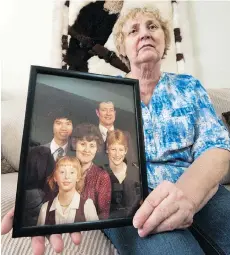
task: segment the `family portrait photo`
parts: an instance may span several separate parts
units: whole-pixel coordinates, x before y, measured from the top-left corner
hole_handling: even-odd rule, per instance
[[[140,170],[144,166],[142,146],[142,134],[139,124],[140,120],[139,111],[136,106],[138,99],[135,95],[136,91],[136,80],[130,80],[126,85],[123,78],[111,78],[82,73],[72,72],[42,67],[32,67],[30,84],[31,88],[28,98],[28,104],[32,103],[27,112],[24,134],[24,139],[20,173],[22,177],[18,188],[22,198],[17,200],[16,211],[20,201],[20,221],[23,228],[50,226],[55,226],[74,223],[97,222],[97,229],[104,220],[108,222],[121,219],[125,221],[132,218],[143,200],[143,185],[145,185],[145,176]],[[91,228],[88,224],[86,228]]]

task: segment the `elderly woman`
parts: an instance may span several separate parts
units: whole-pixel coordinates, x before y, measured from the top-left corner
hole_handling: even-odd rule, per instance
[[[153,254],[184,254],[205,254],[190,231],[200,238],[200,242],[209,249],[208,254],[229,254],[229,244],[230,222],[229,218],[230,212],[230,193],[223,186],[219,186],[220,181],[228,171],[230,156],[230,139],[227,131],[217,117],[209,98],[205,90],[197,79],[189,75],[180,75],[161,72],[161,63],[169,48],[170,36],[168,25],[162,18],[157,10],[143,9],[131,9],[125,16],[120,16],[114,28],[115,45],[121,58],[131,69],[127,76],[139,80],[145,144],[148,182],[150,193],[134,216],[133,227],[127,227],[104,230],[107,235],[121,254]],[[9,217],[13,215],[11,211],[5,220],[9,225],[5,224],[6,231],[11,227]],[[57,247],[57,243],[51,242],[56,250],[61,249],[63,244],[60,240]],[[80,237],[76,234],[71,236],[75,243],[80,243]],[[43,242],[38,245],[41,250],[44,246]],[[152,234],[147,239],[142,237]],[[34,239],[33,243],[35,248],[35,242],[39,239]],[[53,239],[57,242],[59,237]]]

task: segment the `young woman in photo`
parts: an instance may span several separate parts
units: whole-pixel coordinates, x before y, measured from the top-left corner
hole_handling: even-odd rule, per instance
[[[139,205],[141,200],[140,195],[140,188],[139,181],[135,179],[137,168],[125,162],[125,157],[128,151],[128,143],[126,135],[122,131],[117,129],[113,131],[108,132],[107,139],[107,144],[106,144],[109,162],[109,164],[104,166],[110,176],[112,188],[112,194],[110,212],[110,218],[126,217],[134,215],[135,212]]]

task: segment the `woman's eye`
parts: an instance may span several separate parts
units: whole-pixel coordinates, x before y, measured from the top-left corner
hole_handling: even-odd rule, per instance
[[[157,26],[153,24],[149,26],[150,30],[153,30],[157,28]]]
[[[136,29],[132,29],[129,33],[130,34],[134,34],[137,30]]]

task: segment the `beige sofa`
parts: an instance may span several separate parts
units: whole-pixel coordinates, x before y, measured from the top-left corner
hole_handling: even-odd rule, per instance
[[[17,169],[18,167],[19,155],[24,117],[25,99],[21,98],[22,99],[14,100],[2,101],[2,155],[4,158],[2,162],[2,166],[7,169],[8,172],[13,171],[12,173],[3,174],[1,175],[2,181],[2,201],[1,199],[2,218],[10,208],[14,206],[17,181],[18,175],[13,168]],[[65,242],[65,249],[62,254],[69,255],[67,254],[90,255],[106,255],[118,254],[114,247],[101,231],[89,231],[87,232],[83,232],[83,242],[78,246],[73,246],[67,234],[63,235]],[[33,254],[30,245],[30,238],[11,239],[11,231],[10,233],[1,237],[2,243],[1,250],[3,255]],[[208,91],[217,113],[220,116],[222,112],[230,111],[230,89],[210,89]],[[222,182],[230,189],[230,169],[229,172]],[[48,242],[46,242],[46,254],[55,254],[52,250]],[[10,164],[7,165],[6,160]]]

